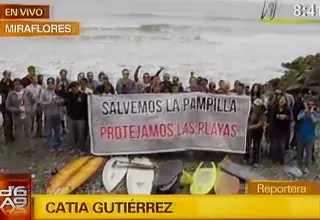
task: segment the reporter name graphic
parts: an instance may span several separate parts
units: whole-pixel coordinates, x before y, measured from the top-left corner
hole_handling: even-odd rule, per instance
[[[2,4],[0,7],[0,36],[5,37],[33,37],[40,36],[38,37],[63,36],[76,36],[80,34],[80,23],[77,21],[59,21],[45,20],[50,19],[52,10],[49,5],[38,5],[16,4]]]

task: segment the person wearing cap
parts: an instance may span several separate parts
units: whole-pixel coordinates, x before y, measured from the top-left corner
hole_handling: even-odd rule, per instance
[[[27,68],[28,74],[24,77],[23,77],[21,82],[24,88],[25,88],[29,85],[31,84],[32,78],[36,73],[36,70],[34,66],[30,66]]]
[[[261,142],[263,135],[263,130],[266,119],[265,115],[265,111],[266,109],[262,100],[260,99],[256,99],[253,103],[249,118],[247,136],[247,146],[246,153],[244,157],[245,162],[250,164],[254,166],[254,168],[257,168],[260,161]],[[253,147],[251,149],[251,145],[252,143]]]
[[[32,134],[35,130],[36,132],[36,137],[42,137],[42,109],[40,106],[40,96],[43,89],[42,88],[38,83],[38,77],[35,75],[34,75],[31,80],[31,84],[26,87],[26,91],[27,89],[33,96],[37,103],[35,111],[35,113],[32,117],[31,132]]]
[[[129,70],[127,69],[123,69],[122,72],[122,78],[121,78],[117,81],[116,88],[117,94],[132,94],[136,92],[136,83],[132,80],[129,77]]]
[[[80,91],[80,86],[78,82],[72,82],[70,85],[70,91],[65,101],[65,104],[67,108],[67,114],[68,118],[67,122],[68,134],[67,132],[68,143],[70,147],[76,148],[80,150],[86,150],[86,136],[87,138],[86,129],[86,124],[88,120],[87,94]]]
[[[88,72],[87,74],[88,88],[92,90],[93,91],[96,89],[99,84],[99,83],[98,81],[94,79],[94,73],[92,72]]]
[[[41,92],[40,99],[40,104],[42,105],[45,119],[46,121],[45,125],[46,133],[46,140],[50,151],[61,150],[62,144],[62,140],[60,135],[61,131],[60,122],[60,116],[61,108],[64,103],[64,100],[56,93],[55,88],[55,78],[51,77],[47,79],[47,88]]]
[[[14,141],[13,132],[13,127],[12,116],[10,112],[7,109],[5,105],[9,92],[13,90],[13,82],[11,79],[11,72],[9,71],[4,71],[3,73],[3,77],[0,82],[0,97],[1,99],[0,106],[3,119],[4,138],[6,143],[10,143],[10,142]]]
[[[18,78],[13,80],[14,89],[9,92],[6,102],[6,107],[9,112],[11,112],[12,116],[14,132],[15,139],[21,144],[25,146],[26,144],[28,145],[32,144],[30,138],[31,140],[31,116],[35,109],[37,103],[32,94],[32,93],[24,89],[22,84],[22,80]]]
[[[94,94],[100,95],[109,94],[115,94],[115,90],[111,83],[110,83],[109,79],[107,75],[103,75],[105,76],[102,76],[102,84],[98,86],[94,92]]]

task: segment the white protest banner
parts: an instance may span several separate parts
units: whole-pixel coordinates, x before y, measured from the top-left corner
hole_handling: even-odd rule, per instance
[[[117,155],[138,154],[168,152],[188,150],[196,150],[215,151],[237,153],[244,153],[246,148],[246,137],[247,125],[250,108],[250,100],[248,96],[226,95],[218,95],[199,92],[195,93],[161,94],[144,94],[114,95],[102,96],[90,95],[88,100],[89,114],[89,124],[91,140],[91,152],[95,155]]]

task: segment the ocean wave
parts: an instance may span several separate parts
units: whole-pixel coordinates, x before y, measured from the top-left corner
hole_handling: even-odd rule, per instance
[[[160,15],[149,13],[130,13],[128,14],[112,14],[113,17],[144,17],[142,18],[147,17],[157,17]]]
[[[247,18],[249,17],[240,17],[220,16],[213,16],[193,15],[182,15],[176,14],[178,15],[168,14],[163,14],[145,13],[130,13],[126,14],[112,14],[113,17],[119,17],[138,18],[156,18],[154,17],[161,18],[173,18],[171,19],[177,18],[192,19],[196,19],[218,21],[223,21],[221,20],[228,21],[257,21],[257,18],[255,17]]]
[[[171,36],[153,35],[149,36],[145,35],[135,35],[137,36],[131,35],[111,34],[95,34],[93,35],[82,35],[81,34],[80,39],[89,41],[92,40],[108,40],[112,41],[127,40],[139,42],[139,41],[143,42],[148,41],[169,41],[176,40],[180,42],[203,41],[207,41],[207,43],[217,43],[204,39],[202,39],[202,37],[198,35],[194,36]]]
[[[178,31],[182,31],[193,28],[192,26],[184,25],[180,25],[162,24],[145,24],[135,27],[125,27],[121,26],[117,27],[94,27],[92,26],[82,27],[82,31],[129,31],[136,31],[153,33],[166,32]]]

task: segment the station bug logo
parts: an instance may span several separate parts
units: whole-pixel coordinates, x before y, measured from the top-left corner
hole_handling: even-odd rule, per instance
[[[8,216],[12,215],[16,215],[20,214],[25,215],[27,214],[26,208],[28,204],[28,192],[25,186],[13,186],[9,185],[8,187],[0,190],[0,198],[1,202],[0,203],[0,209],[2,213]]]
[[[31,174],[20,174],[0,173],[0,220],[31,220],[31,191],[32,181]]]
[[[268,14],[268,16],[270,20],[274,20],[276,15],[279,8],[279,1],[277,0],[272,1],[274,2],[269,2],[266,0],[265,0],[263,4],[261,15],[260,19],[263,20]]]

